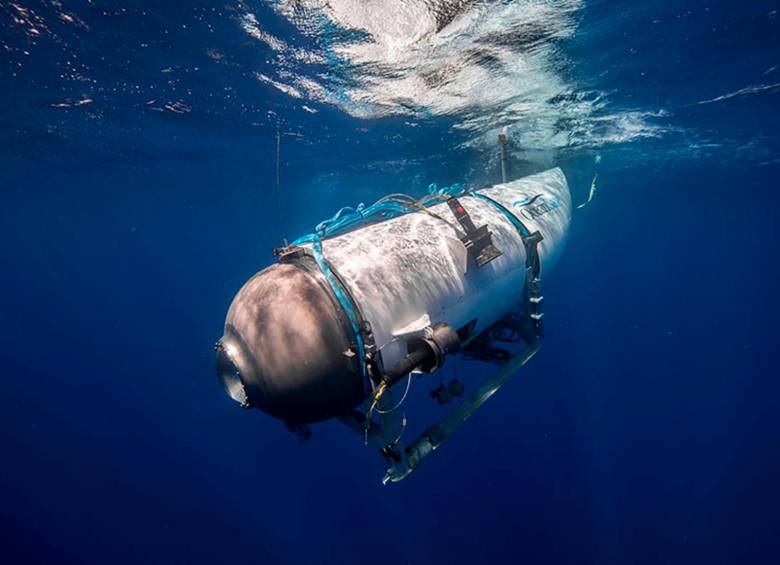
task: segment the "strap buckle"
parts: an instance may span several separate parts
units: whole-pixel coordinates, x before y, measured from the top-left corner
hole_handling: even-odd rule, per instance
[[[447,200],[448,205],[457,220],[465,232],[465,236],[461,238],[461,241],[467,249],[469,256],[474,258],[475,263],[479,269],[503,254],[492,244],[492,235],[485,224],[477,229],[468,213],[457,198],[452,197]]]

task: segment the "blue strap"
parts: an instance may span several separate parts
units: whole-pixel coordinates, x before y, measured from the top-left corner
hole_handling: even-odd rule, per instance
[[[365,348],[358,316],[355,308],[350,298],[340,283],[336,278],[327,260],[324,256],[322,246],[322,242],[319,236],[315,234],[312,237],[312,250],[314,258],[325,277],[340,305],[349,319],[355,338],[361,370],[364,379],[364,383],[368,383],[368,370],[366,362]]]
[[[523,237],[529,237],[530,232],[524,224],[511,212],[500,203],[485,195],[473,191],[468,194],[489,203],[499,210],[520,232]]]
[[[296,246],[311,243],[312,254],[333,292],[339,304],[348,317],[355,337],[361,370],[367,387],[369,381],[369,372],[366,360],[366,349],[357,309],[351,298],[335,275],[323,253],[322,239],[345,233],[362,224],[382,221],[418,210],[419,206],[415,198],[404,195],[392,195],[396,198],[384,198],[367,207],[361,203],[356,208],[346,207],[339,210],[333,217],[318,224],[314,233],[302,236],[294,241],[290,246]],[[438,201],[463,192],[460,184],[439,188],[435,183],[428,186],[429,198],[425,205],[429,206]]]

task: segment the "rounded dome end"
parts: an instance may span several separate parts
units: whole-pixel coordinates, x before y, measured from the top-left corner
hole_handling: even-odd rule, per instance
[[[225,334],[217,345],[217,373],[229,396],[244,406],[256,407],[287,422],[300,423],[319,421],[338,415],[354,407],[363,398],[363,384],[360,369],[355,357],[349,353],[351,346],[351,327],[316,265],[303,260],[295,263],[280,263],[263,270],[248,281],[235,297],[226,318]]]

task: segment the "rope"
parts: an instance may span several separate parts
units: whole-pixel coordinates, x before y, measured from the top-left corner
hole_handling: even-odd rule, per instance
[[[373,412],[377,412],[381,415],[386,415],[394,412],[403,404],[407,397],[409,392],[412,378],[412,372],[409,372],[405,390],[401,398],[396,405],[389,409],[384,410],[377,407],[379,401],[387,389],[383,389],[377,394],[375,394],[369,409],[366,413],[366,417],[364,423],[364,444],[368,446],[368,437],[372,421]],[[401,438],[406,428],[406,416],[402,415],[402,428],[397,438],[388,445],[396,445]]]
[[[422,211],[438,219],[450,223],[426,209],[433,204],[463,193],[461,185],[457,183],[450,186],[439,188],[437,184],[433,183],[428,188],[428,194],[419,200],[406,194],[399,193],[388,195],[380,199],[370,206],[361,203],[356,207],[343,207],[334,216],[319,223],[315,228],[315,233],[303,236],[294,241],[292,245],[299,245],[313,242],[317,238],[323,239],[348,232],[361,225],[382,221],[416,211]]]
[[[372,410],[380,414],[388,414],[393,412],[399,408],[402,405],[406,398],[410,389],[410,386],[412,378],[412,373],[410,372],[407,378],[407,382],[405,390],[401,398],[395,406],[387,410],[383,410],[375,406],[379,399],[374,401],[372,406]]]

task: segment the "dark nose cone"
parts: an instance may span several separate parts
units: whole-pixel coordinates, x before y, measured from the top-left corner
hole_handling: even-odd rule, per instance
[[[279,263],[262,271],[249,280],[235,297],[227,315],[224,336],[217,345],[217,372],[228,394],[242,405],[256,407],[280,419],[294,423],[314,422],[338,415],[352,408],[363,399],[363,381],[356,357],[347,354],[350,347],[351,329],[345,315],[336,302],[324,278],[315,266],[302,262],[298,264]]]

